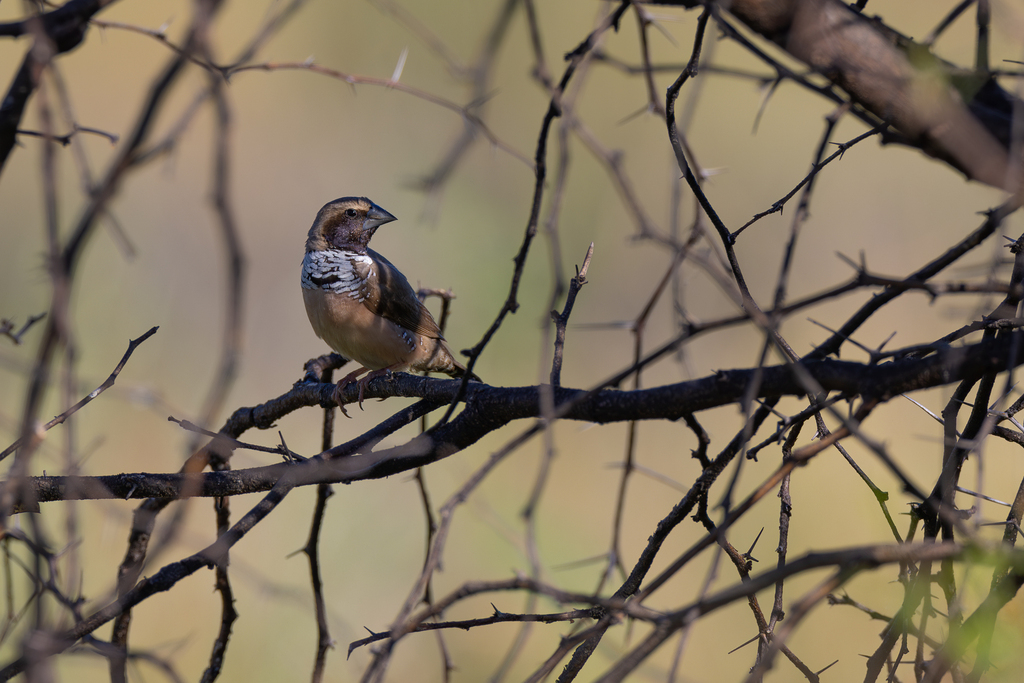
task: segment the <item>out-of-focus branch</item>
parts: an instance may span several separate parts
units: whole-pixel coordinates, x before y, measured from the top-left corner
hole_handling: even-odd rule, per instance
[[[41,430],[46,431],[68,419],[72,415],[112,386],[134,352],[136,348],[157,332],[158,328],[153,327],[143,335],[136,339],[131,341],[128,349],[120,361],[105,381],[78,402],[42,426]],[[18,439],[0,453],[0,460],[2,460],[15,450],[23,443],[24,439]],[[30,324],[26,322],[26,327]]]
[[[273,511],[295,485],[285,475],[259,503],[213,543],[197,553],[164,567],[154,575],[143,580],[108,604],[63,633],[57,634],[51,639],[47,651],[32,653],[38,656],[51,656],[64,652],[79,640],[154,594],[167,591],[180,581],[203,567],[214,567],[227,561],[228,551],[254,527]],[[23,655],[0,670],[0,680],[8,680],[22,672],[29,663],[28,657]]]
[[[0,336],[5,336],[11,339],[16,345],[20,345],[23,337],[28,330],[38,322],[45,318],[46,314],[42,313],[34,316],[30,316],[17,332],[14,331],[16,326],[15,322],[5,318],[0,320]]]
[[[115,0],[71,0],[58,9],[24,20],[0,25],[0,36],[10,36],[35,35],[37,42],[41,40],[51,44],[53,52],[48,58],[71,50],[78,46],[84,37],[90,17]],[[19,125],[29,98],[37,86],[44,62],[40,58],[37,46],[33,45],[27,51],[20,67],[0,106],[0,173],[3,168],[15,143]]]
[[[476,128],[493,145],[529,166],[533,165],[531,161],[492,132],[483,120],[469,109],[433,94],[391,79],[363,76],[346,73],[312,63],[302,62],[300,63],[267,63],[246,65],[231,68],[230,75],[250,71],[271,71],[304,70],[324,75],[354,85],[358,84],[379,86],[405,93],[455,112]]]

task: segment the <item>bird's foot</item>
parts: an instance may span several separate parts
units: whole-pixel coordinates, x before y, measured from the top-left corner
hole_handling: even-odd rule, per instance
[[[367,371],[367,368],[361,368],[352,372],[347,375],[337,383],[334,394],[334,399],[343,414],[347,417],[351,418],[344,406],[342,390],[349,384],[357,380],[358,377]],[[362,409],[363,389],[364,387],[362,379],[359,383],[360,390],[359,399],[360,408]]]
[[[349,384],[356,382],[359,390],[358,399],[359,408],[363,410],[363,404],[366,386],[372,380],[384,376],[391,376],[392,372],[391,366],[381,369],[370,371],[366,368],[362,368],[347,375],[339,381],[335,390],[335,401],[347,417],[350,417],[344,407],[342,391]],[[357,380],[359,376],[367,372],[365,376]]]
[[[370,372],[364,377],[358,381],[359,395],[358,403],[361,410],[363,409],[362,405],[364,398],[364,394],[366,386],[371,380],[384,376],[390,377],[391,373],[390,367],[375,370]]]
[[[335,388],[334,395],[334,400],[337,405],[344,416],[351,419],[351,415],[346,410],[341,391],[343,385],[340,383],[338,383]]]

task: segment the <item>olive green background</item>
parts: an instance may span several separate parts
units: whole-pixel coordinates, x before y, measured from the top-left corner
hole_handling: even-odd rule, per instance
[[[245,256],[244,348],[239,375],[213,428],[233,410],[279,396],[301,377],[303,362],[328,350],[309,328],[298,291],[303,239],[319,206],[341,195],[366,195],[400,219],[377,232],[373,244],[418,285],[451,289],[457,294],[446,336],[456,350],[474,345],[501,309],[529,212],[534,177],[527,163],[479,138],[438,194],[429,198],[415,186],[445,155],[464,127],[459,114],[392,88],[347,84],[314,72],[237,73],[226,90],[232,112],[230,189]],[[126,177],[110,209],[134,248],[131,256],[118,247],[108,223],[99,227],[85,251],[72,296],[78,394],[87,393],[110,372],[131,340],[157,324],[160,332],[139,348],[113,389],[82,411],[71,427],[75,456],[85,474],[176,471],[193,440],[166,418],[197,419],[219,360],[226,307],[224,249],[211,205],[214,114],[206,105],[170,153]],[[874,138],[855,146],[821,175],[794,259],[791,299],[841,283],[854,273],[836,254],[865,260],[873,272],[902,277],[972,230],[1002,197],[912,150],[881,146]],[[563,280],[595,242],[588,283],[576,303],[565,352],[564,385],[587,388],[630,364],[633,340],[624,323],[636,317],[669,266],[670,253],[651,240],[636,239],[637,225],[600,160],[569,130],[567,183],[557,228]],[[706,193],[733,229],[787,193],[806,173],[832,105],[788,82],[771,95],[752,79],[710,73],[684,88],[680,105],[700,88],[687,138],[709,177]],[[327,681],[357,680],[369,659],[366,647],[345,658],[347,643],[388,626],[421,570],[426,527],[417,487],[408,475],[335,488],[321,543],[325,593],[336,650],[329,655]],[[239,614],[221,680],[304,680],[313,663],[315,632],[306,561],[291,554],[305,542],[315,492],[297,489],[235,548],[231,567]],[[627,426],[566,423],[553,429],[556,460],[536,521],[543,579],[572,590],[593,591],[605,564],[592,558],[608,551]],[[388,78],[408,48],[401,83],[460,104],[470,97],[468,84],[406,25],[370,2],[310,2],[259,52],[256,62],[303,62],[365,77]],[[678,175],[662,120],[647,112],[644,81],[605,64],[593,63],[572,82],[573,118],[556,121],[549,145],[546,220],[557,173],[560,127],[573,121],[605,148],[621,152],[622,168],[652,221],[667,234]],[[536,438],[501,465],[459,510],[433,591],[439,597],[469,580],[507,578],[529,569],[521,511],[535,478],[544,442]],[[126,136],[152,80],[172,53],[151,37],[114,28],[91,30],[82,47],[56,60],[80,124]],[[0,316],[20,321],[49,307],[40,140],[23,136],[0,176]],[[893,540],[870,492],[834,451],[794,474],[790,554]],[[549,373],[553,250],[542,225],[524,274],[518,313],[508,318],[476,368],[491,385],[533,385]],[[211,572],[201,571],[135,610],[131,646],[170,660],[187,681],[200,677],[220,618]],[[46,503],[41,519],[58,549],[66,545],[65,513],[76,513],[82,525],[61,584],[80,587],[88,611],[109,600],[135,502]],[[482,117],[504,144],[531,159],[549,96],[530,74],[535,65],[522,8],[518,8],[497,58]],[[882,625],[849,608],[819,605],[789,644],[813,670],[838,660],[827,680],[857,681]],[[739,602],[699,622],[685,641],[680,681],[741,680],[754,659],[754,645],[726,654],[757,634],[749,609]],[[857,333],[856,342],[875,348],[896,330],[890,347],[930,341],[992,309],[992,299],[912,295],[887,307]],[[920,485],[929,488],[940,467],[941,427],[902,397],[876,412],[866,426]],[[643,374],[646,387],[757,364],[763,336],[746,326],[699,337]],[[501,4],[403,0],[402,5],[464,65],[473,63]],[[763,306],[770,302],[795,204],[743,233],[736,247],[751,288]],[[558,78],[563,60],[609,8],[604,2],[537,2],[547,69]],[[641,424],[636,461],[686,486],[699,474],[693,436],[682,424]],[[641,474],[631,479],[624,520],[623,563],[631,567],[656,524],[681,496],[676,488]],[[487,680],[520,627],[507,624],[444,634],[458,681]],[[0,441],[13,441],[41,326],[18,348],[0,339]],[[425,472],[434,506],[442,504],[489,455],[528,425],[515,423]],[[871,295],[866,290],[810,309],[786,322],[781,331],[799,354],[807,352],[833,329]],[[1010,501],[1020,479],[1019,453],[989,440],[982,461],[971,459],[963,484]],[[190,21],[190,3],[121,1],[98,18],[166,31],[177,44]],[[653,59],[680,66],[689,57],[697,12],[650,6],[663,31],[649,31]],[[265,19],[268,5],[234,2],[219,15],[212,36],[219,61],[229,62]],[[407,637],[397,649],[389,681],[442,681],[441,657],[434,634]],[[214,524],[209,500],[187,502],[181,533],[147,566],[147,575],[213,541]],[[676,285],[689,317],[707,321],[736,313],[737,306],[689,262]],[[730,541],[745,551],[763,527],[754,571],[773,567],[779,503],[769,496],[730,532]],[[925,35],[952,3],[871,1],[868,8],[908,35]],[[307,456],[319,451],[320,410],[305,410],[248,439],[274,446],[280,431],[290,448]],[[60,228],[67,234],[86,199],[69,147],[57,151]],[[892,569],[859,576],[846,587],[854,598],[891,614],[903,594]],[[1020,58],[1024,11],[1018,3],[996,2],[994,61]],[[697,598],[713,557],[709,551],[663,588],[649,606],[667,609]],[[1021,606],[1004,609],[994,677],[1012,681],[1020,665]],[[157,139],[169,132],[208,80],[195,66],[179,81],[157,123]],[[907,504],[894,478],[861,445],[849,440],[850,452],[890,497],[889,508],[905,532]],[[508,680],[523,680],[554,648],[566,625],[538,625]],[[591,680],[647,633],[643,624],[611,631],[580,680]],[[455,619],[526,610],[524,596],[498,593],[457,605],[445,616]],[[771,75],[749,55],[709,26],[706,45],[719,65]],[[636,16],[628,11],[619,31],[606,34],[602,49],[633,66],[640,62]],[[407,402],[392,398],[338,421],[338,440],[359,434]],[[104,660],[80,652],[56,660],[61,680],[105,680]],[[950,279],[980,278],[1005,251],[999,236],[947,274]],[[33,463],[35,473],[64,471],[67,426],[51,431]],[[718,451],[742,425],[735,406],[699,415]],[[940,55],[966,65],[971,61],[972,14],[938,43]],[[675,334],[671,298],[663,296],[646,327],[645,348],[654,348]],[[777,447],[744,464],[737,494],[751,492],[779,463]],[[666,544],[653,571],[664,568],[704,532],[688,522]],[[81,136],[94,176],[102,173],[117,149],[98,136]],[[633,678],[663,681],[679,639],[671,639]],[[0,80],[9,80],[29,43],[0,40]],[[981,568],[963,577],[967,605],[983,594],[990,574]],[[786,582],[788,606],[826,575],[820,572]],[[945,388],[914,396],[938,414],[949,394]],[[830,139],[848,141],[866,128],[846,117]],[[734,585],[737,574],[723,558],[711,589]],[[272,462],[271,455],[238,451],[236,469]],[[797,671],[780,659],[768,680],[798,680]],[[135,663],[132,679],[162,680],[151,664]],[[52,387],[43,417],[62,411],[59,387]],[[259,500],[249,495],[230,502],[236,519]],[[689,228],[694,202],[684,190],[680,224]],[[979,518],[999,521],[1005,509],[985,502]],[[22,125],[39,129],[37,95]],[[23,5],[3,3],[0,19],[17,19]],[[29,589],[15,569],[16,610]],[[678,72],[656,75],[659,99]],[[1022,223],[1015,215],[1001,231],[1016,238]],[[563,608],[540,599],[532,611],[559,612]],[[51,605],[47,616],[66,625],[67,615]],[[384,443],[399,443],[414,433],[411,427]],[[10,641],[0,648],[5,663],[16,649]],[[848,345],[846,359],[867,357]],[[772,593],[758,596],[767,613]]]

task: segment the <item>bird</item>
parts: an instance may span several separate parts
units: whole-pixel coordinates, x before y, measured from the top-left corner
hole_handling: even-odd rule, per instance
[[[421,301],[405,276],[387,258],[367,247],[377,228],[398,219],[365,197],[343,197],[327,203],[319,211],[307,235],[301,273],[301,285],[306,312],[314,332],[336,352],[362,366],[338,382],[334,398],[347,416],[339,392],[366,372],[370,373],[358,381],[360,409],[366,385],[371,379],[399,371],[440,372],[455,378],[462,378],[468,371],[453,355],[431,313]],[[480,381],[476,374],[470,373],[470,379]]]

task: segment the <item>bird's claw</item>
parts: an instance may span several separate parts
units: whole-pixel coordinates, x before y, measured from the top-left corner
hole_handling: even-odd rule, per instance
[[[390,378],[392,376],[392,372],[390,368],[384,368],[372,371],[364,377],[358,381],[359,391],[359,406],[361,410],[363,409],[362,402],[363,404],[365,388],[370,381],[379,377],[386,377]],[[382,397],[380,400],[384,400]]]
[[[345,387],[357,379],[365,371],[364,367],[350,373],[338,382],[335,391],[335,401],[345,416],[351,418],[344,406],[342,392]],[[360,395],[359,397],[360,407],[362,410],[362,395],[363,397],[362,381],[360,381]]]
[[[358,383],[359,392],[358,399],[358,403],[360,410],[364,410],[363,406],[364,394],[367,382],[370,379],[370,375],[368,375],[362,379]]]
[[[391,368],[386,368],[375,370],[370,372],[360,379],[356,378],[367,370],[363,368],[349,374],[344,378],[338,382],[335,391],[335,401],[341,409],[343,413],[347,417],[351,417],[344,408],[342,391],[348,385],[355,382],[358,388],[358,403],[360,410],[363,410],[363,403],[367,384],[372,380],[382,376],[391,377],[392,373]]]
[[[335,388],[333,399],[344,416],[351,419],[351,415],[347,412],[343,401],[342,390],[344,385],[342,381],[338,383]]]

